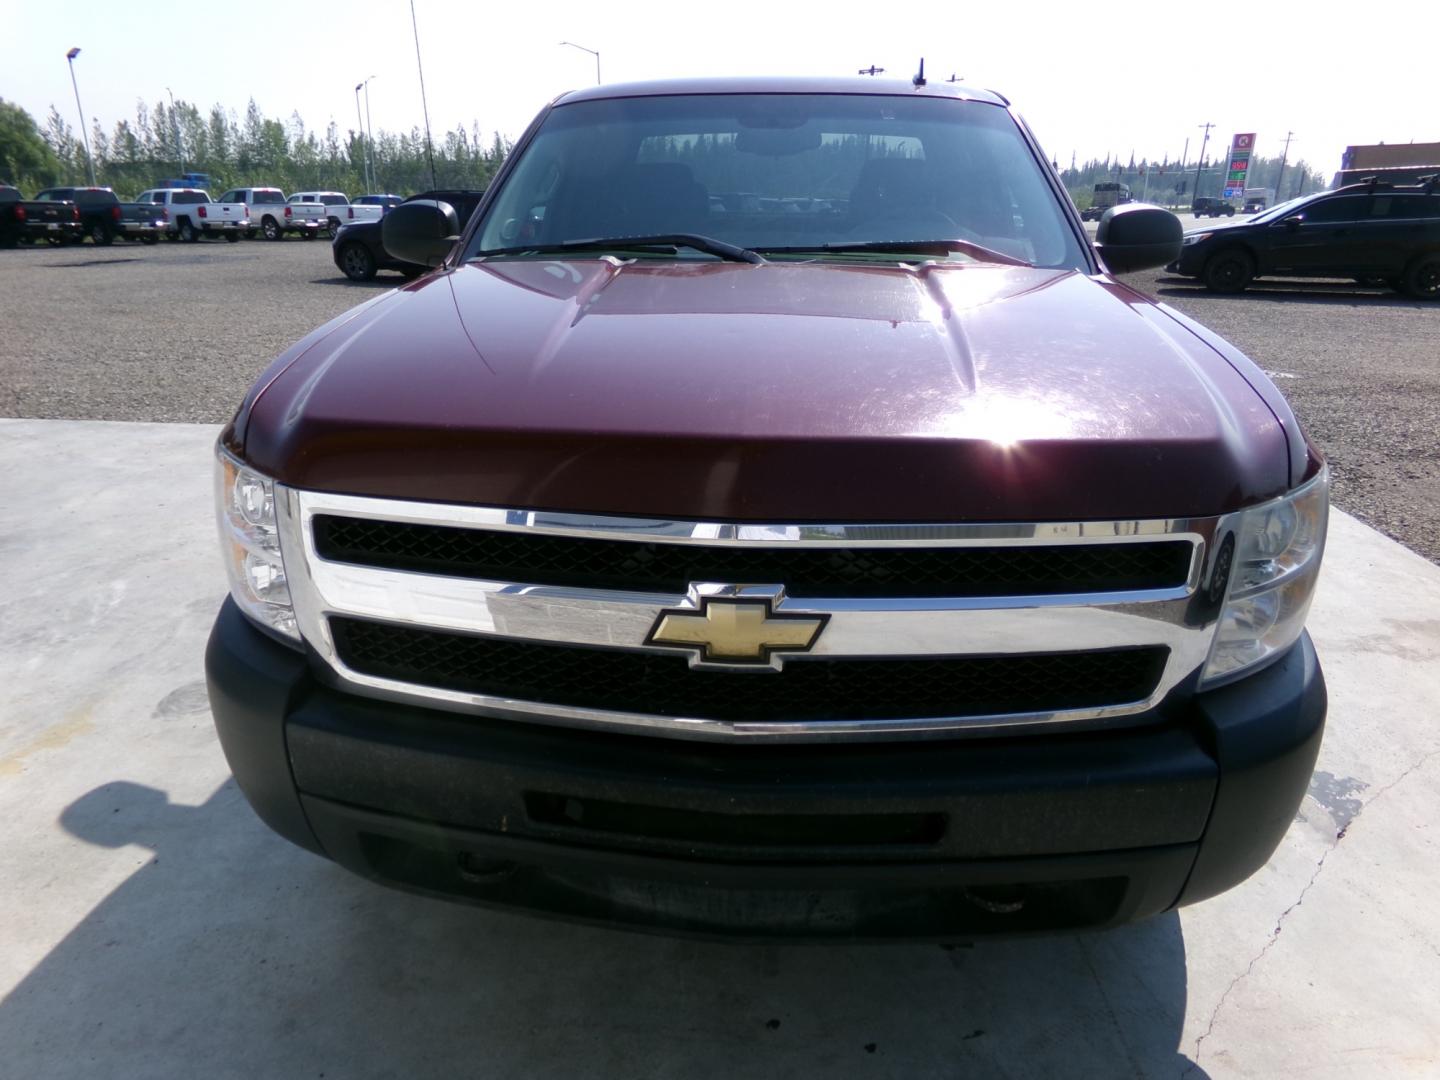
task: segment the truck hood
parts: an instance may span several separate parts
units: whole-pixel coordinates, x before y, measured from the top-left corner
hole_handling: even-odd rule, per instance
[[[1235,367],[1156,304],[1118,283],[1069,271],[1009,267],[629,262],[606,257],[580,260],[495,260],[429,276],[336,323],[278,371],[240,414],[233,435],[252,465],[292,486],[343,493],[605,514],[743,521],[1053,521],[1213,515],[1279,494],[1289,485],[1289,457],[1282,423]]]

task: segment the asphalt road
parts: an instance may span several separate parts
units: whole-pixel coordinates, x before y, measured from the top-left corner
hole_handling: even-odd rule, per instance
[[[328,242],[292,239],[277,243],[255,242],[29,248],[0,253],[0,416],[35,418],[224,422],[269,360],[305,331],[403,279],[389,273],[364,286],[347,281],[332,265]],[[1336,504],[1433,560],[1440,561],[1440,304],[1409,301],[1388,292],[1340,283],[1261,283],[1239,297],[1219,297],[1163,272],[1133,275],[1130,283],[1217,330],[1270,371],[1333,466]]]

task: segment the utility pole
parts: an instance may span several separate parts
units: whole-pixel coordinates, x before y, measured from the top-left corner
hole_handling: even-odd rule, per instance
[[[1208,137],[1211,129],[1215,126],[1213,123],[1208,122],[1202,125],[1197,125],[1204,128],[1204,136],[1202,140],[1202,146],[1197,163],[1197,167],[1194,185],[1194,189],[1192,193],[1192,203],[1198,196],[1198,188],[1201,172],[1205,158],[1205,151],[1208,144]]]
[[[180,169],[180,177],[186,173],[183,149],[183,144],[180,134],[173,92],[167,85],[166,89],[170,97],[171,108],[172,132],[175,140]]]
[[[438,189],[433,154],[433,146],[428,115],[428,105],[424,85],[420,48],[418,37],[418,26],[415,13],[414,0],[410,0],[410,5],[412,16],[412,29],[414,36],[417,58],[417,68],[422,96],[422,108],[425,121],[427,154],[432,178],[432,189]],[[597,57],[597,72],[598,70],[598,55]]]
[[[96,179],[93,160],[88,141],[88,129],[85,122],[83,108],[81,104],[73,64],[74,60],[82,50],[78,47],[73,47],[66,53],[70,69],[80,122],[80,126],[85,145],[88,176],[90,187],[96,186]]]
[[[596,73],[596,82],[597,86],[601,84],[600,61],[600,55],[599,51],[593,50],[581,45],[567,41],[561,41],[559,45],[573,47],[585,52],[590,53],[595,57]]]
[[[1281,185],[1288,157],[1288,148],[1293,138],[1294,132],[1287,132],[1282,158],[1275,182],[1275,200],[1277,204],[1280,202],[1285,201],[1281,193],[1282,190]]]

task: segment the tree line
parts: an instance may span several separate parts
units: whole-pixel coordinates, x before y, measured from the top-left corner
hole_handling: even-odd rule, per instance
[[[88,134],[97,183],[129,196],[183,171],[209,174],[213,195],[231,187],[272,186],[287,190],[334,190],[357,194],[372,189],[366,181],[367,157],[373,159],[374,191],[406,194],[432,188],[431,164],[423,131],[377,132],[372,147],[360,132],[331,123],[322,131],[307,128],[297,111],[284,121],[264,115],[252,98],[241,116],[216,104],[206,114],[190,102],[137,102],[134,119],[122,119],[107,133],[96,120]],[[82,138],[53,105],[41,124],[23,109],[0,98],[0,179],[29,193],[50,186],[88,183],[86,149]],[[434,183],[441,188],[484,188],[513,146],[499,131],[484,139],[477,124],[444,132],[433,145]]]
[[[1148,201],[1164,205],[1189,205],[1195,196],[1220,197],[1223,193],[1228,157],[1207,158],[1201,163],[1197,186],[1197,162],[1181,163],[1164,159],[1159,163],[1132,155],[1127,163],[1117,158],[1093,159],[1060,170],[1060,177],[1079,207],[1084,208],[1091,204],[1094,184],[1101,182],[1120,182],[1128,185],[1138,200],[1148,188]],[[1276,202],[1324,189],[1331,181],[1301,159],[1288,159],[1281,174],[1281,156],[1251,158],[1246,187],[1275,189],[1277,180],[1283,190],[1277,192]]]

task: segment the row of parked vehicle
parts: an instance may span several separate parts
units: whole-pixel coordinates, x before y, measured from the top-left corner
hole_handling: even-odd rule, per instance
[[[334,237],[345,223],[379,221],[386,210],[402,201],[400,195],[366,194],[351,201],[344,193],[321,191],[286,194],[279,188],[232,188],[216,200],[201,188],[162,187],[145,190],[132,202],[122,201],[110,187],[57,187],[44,190],[28,201],[15,187],[0,185],[0,246],[11,247],[21,242],[78,243],[88,237],[97,245],[110,245],[118,238],[153,244],[163,236],[191,243],[205,237],[222,237],[231,242],[259,236],[275,241],[293,233],[311,240],[322,233]]]

